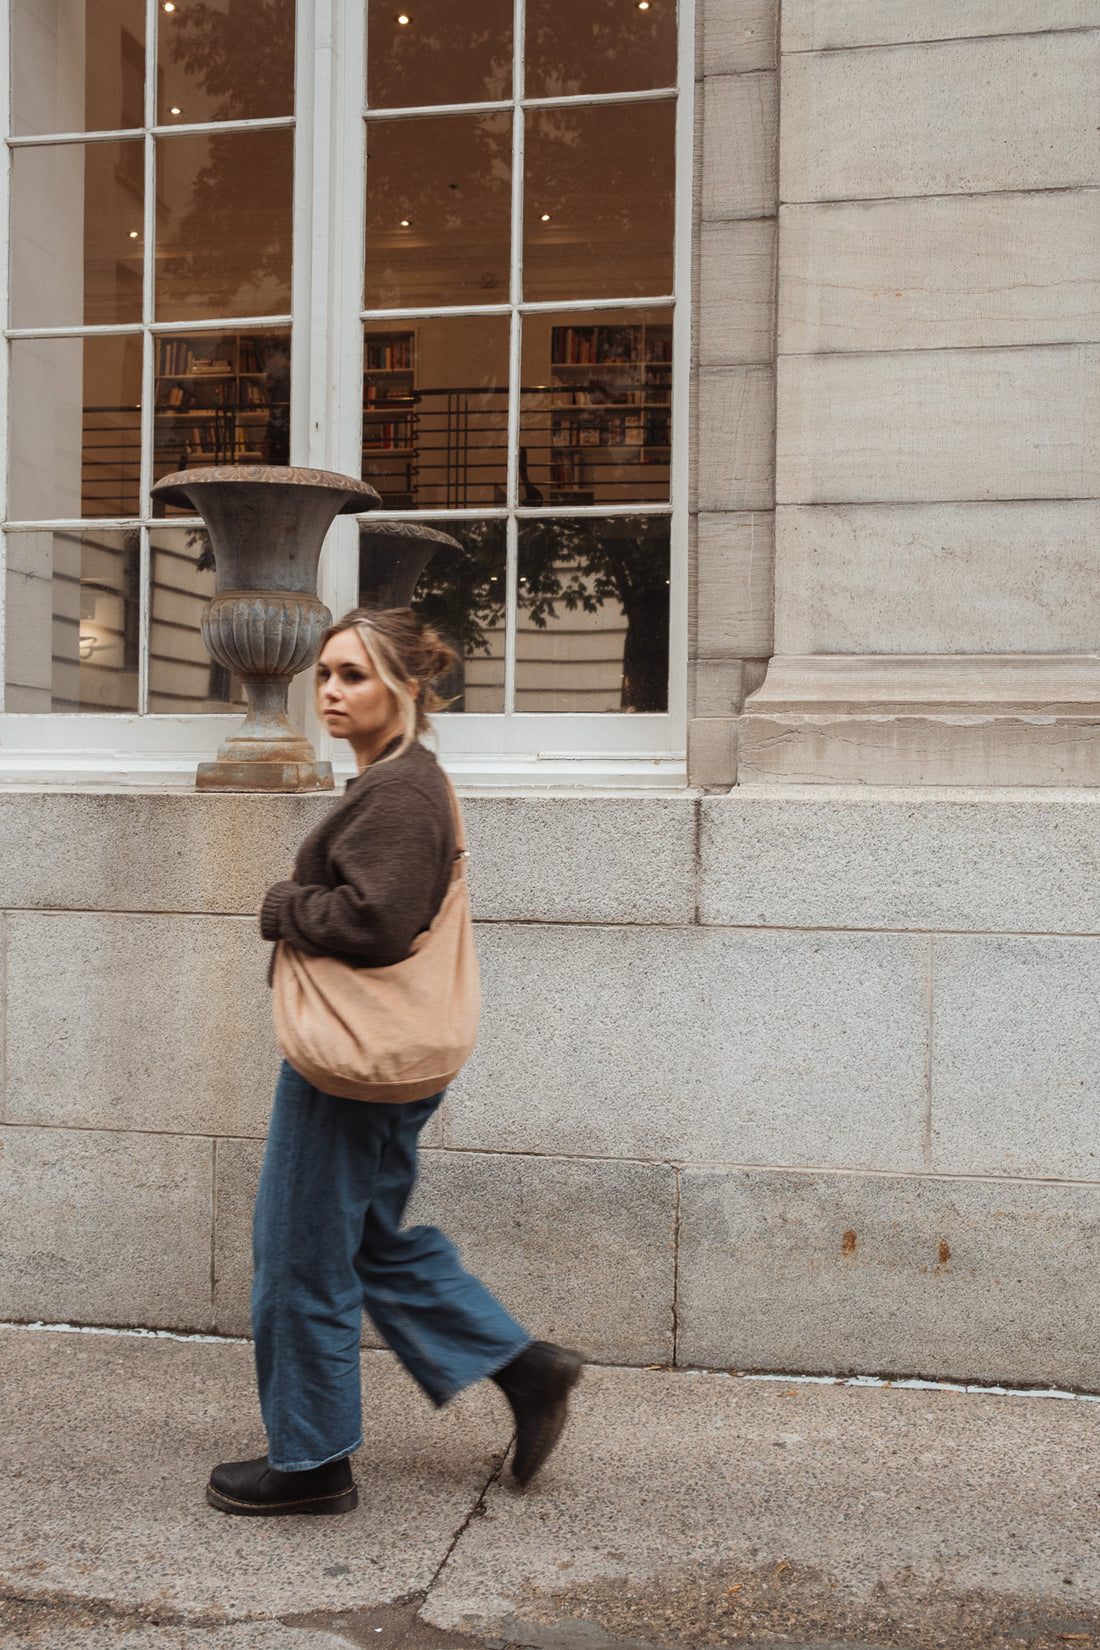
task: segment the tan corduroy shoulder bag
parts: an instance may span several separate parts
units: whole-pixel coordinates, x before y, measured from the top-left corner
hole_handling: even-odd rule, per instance
[[[456,836],[456,856],[448,889],[430,927],[415,938],[409,957],[387,967],[355,967],[334,957],[306,955],[284,941],[277,942],[272,979],[276,1038],[288,1064],[319,1090],[345,1099],[404,1104],[436,1094],[451,1082],[474,1050],[480,1011],[480,987],[466,876],[466,839],[458,801],[448,779]]]

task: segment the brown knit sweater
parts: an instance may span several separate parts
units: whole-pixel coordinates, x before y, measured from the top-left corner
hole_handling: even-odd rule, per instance
[[[310,955],[333,955],[359,966],[385,966],[407,958],[414,938],[431,924],[447,889],[455,855],[455,828],[446,781],[432,753],[417,742],[399,757],[377,762],[349,782],[343,799],[303,841],[295,861],[294,880],[277,882],[268,890],[260,910],[260,927],[265,940],[284,939]]]

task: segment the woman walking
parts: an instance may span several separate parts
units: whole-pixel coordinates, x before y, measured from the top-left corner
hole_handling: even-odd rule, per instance
[[[259,1396],[269,1446],[266,1457],[215,1466],[206,1492],[210,1504],[226,1513],[261,1516],[350,1512],[358,1503],[349,1456],[362,1445],[359,1350],[362,1309],[434,1404],[440,1406],[479,1379],[492,1378],[506,1394],[516,1420],[515,1479],[525,1485],[545,1461],[564,1426],[569,1392],[581,1370],[579,1354],[533,1338],[461,1263],[454,1245],[435,1227],[400,1228],[417,1172],[418,1136],[443,1099],[443,1092],[404,1104],[366,1102],[321,1092],[284,1061],[278,1079],[255,1211],[252,1315]],[[439,911],[452,878],[458,843],[450,788],[432,753],[419,741],[440,703],[430,686],[454,663],[454,653],[409,609],[357,610],[326,632],[317,665],[317,699],[328,729],[351,744],[359,769],[343,800],[301,844],[291,880],[275,883],[262,902],[260,924],[264,939],[285,941],[307,957],[334,957],[368,970],[402,962]]]

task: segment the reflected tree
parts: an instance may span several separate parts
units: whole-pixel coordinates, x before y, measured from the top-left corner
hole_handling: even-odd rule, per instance
[[[597,615],[607,603],[618,603],[626,622],[620,707],[624,712],[665,712],[668,704],[669,593],[669,540],[667,519],[632,516],[600,520],[546,521],[525,523],[521,530],[519,603],[537,629],[546,629],[559,610]]]
[[[167,46],[168,61],[215,103],[205,118],[214,121],[260,118],[293,112],[295,0],[194,0],[178,8],[169,32],[161,34],[161,51]]]
[[[189,205],[180,217],[173,238],[188,251],[166,261],[162,277],[197,296],[248,290],[271,282],[282,288],[288,283],[291,257],[293,181],[292,144],[287,133],[286,164],[272,167],[273,132],[212,133],[207,139],[207,159],[194,178]],[[202,94],[206,120],[221,121],[256,118],[293,112],[295,0],[196,0],[177,9],[170,31],[161,30],[162,47],[174,69]]]
[[[619,606],[626,623],[620,705],[622,711],[663,713],[668,705],[669,596],[669,536],[666,518],[628,516],[619,518],[529,521],[521,526],[519,609],[542,631],[564,611],[598,615],[608,603]],[[467,655],[490,652],[487,632],[502,625],[505,615],[504,523],[486,521],[448,524],[448,530],[463,542],[467,555],[455,563],[425,570],[413,600],[417,610]]]

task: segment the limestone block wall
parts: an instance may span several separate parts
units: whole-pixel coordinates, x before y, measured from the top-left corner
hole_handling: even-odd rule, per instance
[[[1100,132],[1092,115],[1100,72],[1100,7],[1095,0],[949,5],[938,0],[784,0],[781,29],[777,353],[775,663],[741,726],[741,777],[751,780],[1033,784],[1096,783],[1100,777],[1098,620],[1100,429]],[[894,692],[903,660],[920,676],[920,688]]]
[[[696,143],[693,225],[693,317],[689,615],[689,776],[695,786],[729,786],[735,780],[737,719],[745,694],[759,684],[772,649],[775,416],[776,151],[778,123],[778,0],[698,0],[697,19]]]
[[[865,1371],[1099,1388],[1095,1257],[1100,1228],[1099,792],[744,786],[726,795],[472,794],[465,799],[486,1007],[481,1043],[431,1131],[413,1216],[438,1219],[536,1334],[576,1343],[597,1360],[838,1372]],[[247,1333],[250,1212],[276,1061],[254,906],[327,803],[321,798],[2,792],[4,1039],[0,1135],[0,1317]]]

